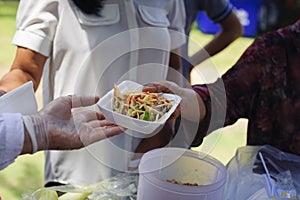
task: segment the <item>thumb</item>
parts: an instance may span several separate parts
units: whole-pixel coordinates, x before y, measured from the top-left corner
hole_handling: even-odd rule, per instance
[[[71,95],[71,102],[72,108],[80,107],[89,106],[93,105],[98,102],[100,98],[96,96],[85,96],[75,95]]]

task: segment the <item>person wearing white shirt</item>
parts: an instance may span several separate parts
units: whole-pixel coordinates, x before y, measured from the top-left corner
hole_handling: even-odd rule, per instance
[[[16,56],[10,72],[4,76],[0,82],[0,90],[9,91],[29,80],[33,81],[36,90],[43,75],[43,100],[45,104],[58,97],[71,94],[103,96],[108,91],[113,88],[113,84],[128,79],[135,81],[141,84],[166,79],[175,81],[179,80],[173,72],[180,69],[181,60],[177,53],[180,47],[185,41],[184,31],[185,15],[184,6],[182,0],[116,0],[100,1],[95,0],[95,8],[88,6],[88,2],[80,0],[44,0],[39,2],[32,0],[21,0],[17,15],[17,29],[12,43],[18,46]],[[126,134],[122,134],[99,142],[77,151],[46,151],[45,185],[56,183],[82,185],[97,182],[128,169],[128,164],[139,147],[141,138],[134,138]]]

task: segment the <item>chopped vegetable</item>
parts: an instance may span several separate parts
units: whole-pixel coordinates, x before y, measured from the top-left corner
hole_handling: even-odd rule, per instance
[[[124,94],[120,92],[115,84],[114,91],[113,110],[119,113],[138,119],[149,121],[157,121],[166,113],[171,109],[172,105],[172,100],[168,100],[159,93],[141,92],[143,93],[135,93],[135,91]]]

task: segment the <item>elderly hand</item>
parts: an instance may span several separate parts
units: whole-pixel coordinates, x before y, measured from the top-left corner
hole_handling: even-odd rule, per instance
[[[24,122],[30,136],[32,144],[32,153],[33,153],[39,150],[65,150],[78,149],[103,139],[119,134],[123,132],[123,128],[112,124],[105,120],[103,115],[95,110],[96,108],[83,109],[74,111],[73,108],[90,106],[96,103],[100,99],[97,97],[75,96],[64,96],[66,97],[61,97],[51,102],[42,109],[41,111],[34,115],[27,116],[23,116]]]

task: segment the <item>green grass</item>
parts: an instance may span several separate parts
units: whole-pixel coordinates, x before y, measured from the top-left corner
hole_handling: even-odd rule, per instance
[[[15,31],[16,30],[15,21],[15,14],[17,9],[18,3],[16,2],[10,2],[12,1],[6,2],[0,1],[0,53],[0,71],[4,68],[6,68],[11,65],[13,58],[15,54],[16,47],[12,45],[11,44],[12,39]]]
[[[43,181],[44,155],[42,151],[34,155],[26,155],[18,157],[15,162],[5,169],[0,172],[0,195],[3,200],[14,200],[21,199],[21,195],[35,190],[43,186]]]
[[[5,200],[16,200],[21,198],[22,194],[35,190],[43,186],[44,160],[44,155],[42,151],[34,155],[24,155],[17,158],[15,163],[14,163],[4,170],[0,172],[0,196]],[[206,137],[203,145],[194,149],[197,150],[206,152],[215,157],[226,164],[234,154],[237,147],[245,145],[246,139],[246,130],[247,120],[239,120],[236,124],[217,131]],[[0,1],[0,75],[9,69],[15,54],[15,47],[10,44],[15,31],[15,17],[17,6],[17,2],[6,2]],[[247,38],[240,38],[226,49],[214,57],[209,61],[200,64],[197,68],[201,69],[202,66],[213,63],[220,74],[222,74],[235,63],[242,53],[249,45],[254,40]],[[191,49],[192,53],[209,41],[212,37],[212,35],[205,35],[198,31],[195,26],[191,33],[191,38],[197,45]],[[193,70],[192,77],[193,84],[199,82],[199,78]]]
[[[43,186],[43,181],[44,155],[42,151],[34,155],[28,155],[20,156],[14,163],[4,170],[0,171],[0,196],[4,200],[16,200],[21,198],[22,194],[35,190]],[[0,68],[0,76],[9,69],[15,55],[16,47],[10,44],[16,29],[15,26],[15,20],[18,3],[10,1],[6,2],[0,1]]]

